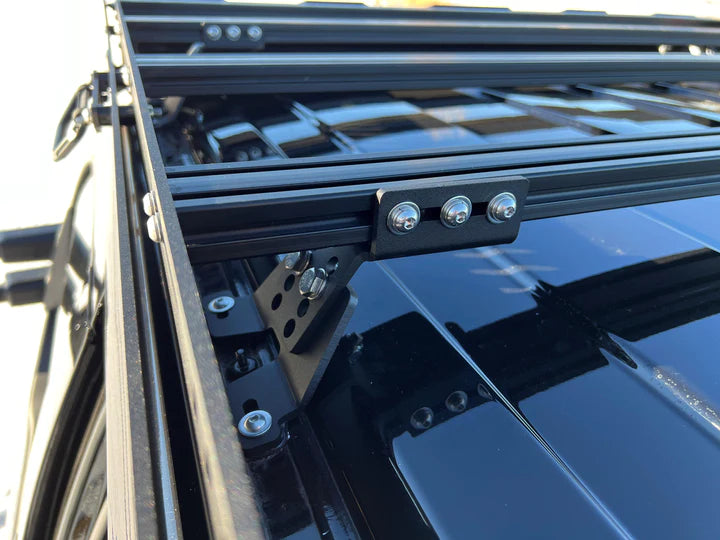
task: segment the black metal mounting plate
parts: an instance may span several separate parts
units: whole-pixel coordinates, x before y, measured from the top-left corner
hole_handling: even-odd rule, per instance
[[[280,352],[303,353],[323,330],[327,324],[326,315],[335,309],[335,301],[341,291],[345,288],[357,269],[366,257],[365,248],[356,245],[322,249],[311,252],[308,268],[313,267],[327,269],[328,275],[322,295],[314,299],[310,300],[301,294],[298,285],[300,275],[286,268],[282,262],[277,266],[254,293],[254,299],[261,317],[267,326],[274,330],[280,347]]]
[[[274,331],[279,347],[278,360],[282,365],[293,393],[300,404],[307,403],[319,382],[357,303],[357,298],[347,284],[366,257],[366,251],[358,246],[346,246],[312,251],[308,267],[322,268],[330,270],[323,293],[311,301],[300,293],[298,283],[300,275],[286,268],[281,261],[255,292],[254,296],[258,310],[266,325]]]
[[[370,259],[382,259],[417,254],[507,243],[514,241],[519,231],[523,209],[529,186],[528,180],[520,175],[498,178],[481,178],[451,183],[444,179],[414,180],[397,183],[390,188],[378,190],[370,255]],[[405,201],[414,202],[420,209],[422,217],[414,230],[401,236],[392,233],[387,226],[387,216],[394,206]],[[455,228],[445,227],[440,220],[440,209],[447,200],[459,195],[469,198],[473,205],[472,216],[465,224]],[[517,211],[511,219],[502,223],[491,223],[486,216],[488,204],[493,197],[504,192],[511,192],[517,198]]]

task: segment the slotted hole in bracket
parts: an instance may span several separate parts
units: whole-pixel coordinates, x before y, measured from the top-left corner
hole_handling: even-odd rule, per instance
[[[290,291],[292,288],[294,284],[295,280],[295,276],[291,273],[286,279],[284,283],[284,287],[285,291]]]
[[[338,264],[339,262],[338,257],[334,256],[330,258],[326,264],[325,269],[328,275],[330,275],[335,272],[338,268]]]
[[[271,303],[271,307],[273,311],[278,309],[280,306],[282,302],[282,294],[278,292],[273,298]]]
[[[289,338],[293,333],[295,329],[295,320],[293,319],[289,319],[291,320],[288,320],[284,327],[283,334],[285,338]]]
[[[302,318],[307,312],[309,307],[309,300],[307,299],[303,299],[298,306],[297,313],[298,317]]]

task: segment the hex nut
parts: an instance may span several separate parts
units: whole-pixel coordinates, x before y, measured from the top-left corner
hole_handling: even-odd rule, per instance
[[[327,272],[322,268],[311,267],[306,270],[299,279],[298,288],[301,295],[311,300],[318,298],[324,292],[327,282]]]

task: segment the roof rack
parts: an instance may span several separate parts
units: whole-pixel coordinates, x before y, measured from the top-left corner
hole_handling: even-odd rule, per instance
[[[264,326],[273,329],[280,351],[279,358],[298,404],[307,403],[336,345],[356,300],[348,284],[362,261],[513,242],[523,221],[621,207],[720,194],[720,132],[621,138],[514,149],[469,148],[458,150],[283,160],[266,164],[201,164],[181,167],[166,167],[158,143],[150,98],[185,97],[200,94],[441,88],[482,84],[494,87],[545,84],[584,85],[584,92],[604,92],[593,85],[644,81],[675,93],[703,91],[676,85],[685,81],[720,81],[720,57],[709,53],[720,45],[720,22],[675,17],[614,17],[600,14],[520,14],[472,9],[420,11],[318,6],[246,6],[223,2],[117,1],[113,8],[118,17],[112,39],[118,39],[131,95],[139,153],[151,191],[145,200],[150,235],[160,245],[191,409],[208,418],[223,417],[226,404],[215,395],[223,389],[205,318],[214,306],[202,305],[191,265],[288,253],[255,289],[248,313],[255,312]],[[198,436],[198,453],[216,469],[207,478],[223,478],[232,465],[216,458],[227,437],[220,422]],[[237,522],[209,516],[217,536],[237,536],[238,530],[224,528]],[[236,516],[241,514],[229,492],[206,486]],[[258,317],[236,319],[239,333],[256,331]],[[111,94],[113,117],[119,123],[117,96]],[[115,65],[107,78],[115,88]]]

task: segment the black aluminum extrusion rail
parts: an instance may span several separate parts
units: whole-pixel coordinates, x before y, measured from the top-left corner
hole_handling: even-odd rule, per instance
[[[344,172],[351,177],[354,171],[334,171],[334,178],[345,178],[346,184],[312,188],[309,183],[299,189],[279,188],[275,191],[176,200],[176,207],[192,261],[203,262],[331,246],[368,243],[371,239],[373,200],[375,193],[402,180],[389,178],[378,171],[373,182],[351,184]],[[531,182],[522,219],[528,220],[696,197],[720,194],[720,152],[714,151],[690,152],[663,156],[641,157],[544,166],[509,168],[504,170],[438,177],[449,183],[478,178],[490,179],[510,175],[522,175]],[[315,170],[318,185],[322,184],[323,172]],[[236,185],[239,189],[244,182],[239,180]]]
[[[226,53],[189,55],[181,54],[138,54],[136,59],[147,95],[153,97],[233,93],[238,94],[274,92],[361,91],[444,88],[470,86],[506,87],[557,84],[602,84],[663,81],[672,82],[693,80],[720,81],[720,56],[694,56],[689,53],[661,54],[657,52],[616,53],[596,52],[531,52],[375,53],[353,53]]]
[[[512,12],[508,10],[473,8],[438,8],[419,10],[374,8],[316,3],[300,6],[272,5],[247,5],[224,2],[153,2],[124,0],[123,5],[135,50],[142,50],[145,44],[158,44],[158,36],[162,36],[164,44],[186,44],[204,40],[203,27],[208,24],[235,24],[245,29],[248,25],[258,25],[263,29],[258,45],[266,48],[280,45],[298,48],[308,45],[406,45],[524,45],[536,48],[543,45],[642,46],[656,47],[660,44],[684,46],[695,44],[712,47],[720,45],[720,22],[673,16],[614,16],[596,13],[574,13],[552,14]],[[252,46],[242,35],[234,41],[226,38],[206,42],[207,47]]]
[[[206,504],[208,526],[211,536],[221,538],[262,538],[261,526],[246,467],[231,416],[229,404],[212,346],[196,285],[168,187],[160,152],[149,111],[146,106],[147,100],[135,61],[135,55],[123,16],[123,4],[119,2],[115,5],[119,22],[120,44],[124,61],[127,67],[137,132],[146,176],[155,198],[157,211],[155,215],[163,240],[160,245],[165,282],[178,342],[191,427],[198,462],[201,466],[201,485]]]
[[[491,186],[519,185],[518,212],[506,235],[490,236],[488,243],[509,242],[520,221],[720,193],[720,136],[714,134],[497,152],[469,150],[467,154],[412,158],[406,154],[333,163],[293,161],[262,166],[249,173],[236,165],[177,168],[168,181],[146,98],[202,94],[420,89],[459,86],[508,86],[547,84],[720,81],[720,57],[679,52],[660,54],[655,48],[662,44],[709,47],[720,44],[720,23],[672,17],[643,18],[578,15],[543,16],[468,10],[433,10],[431,14],[410,10],[371,10],[366,8],[237,6],[221,2],[141,2],[126,0],[117,3],[122,51],[128,73],[140,150],[154,201],[153,222],[163,261],[164,276],[176,331],[211,534],[220,537],[260,537],[259,519],[190,263],[347,245],[348,255],[357,264],[373,251],[378,233],[387,235],[382,198],[416,193],[433,201],[458,186],[490,192]],[[262,36],[254,45],[240,39],[236,46],[223,37],[215,45],[205,40],[204,25],[251,24],[262,27]],[[391,42],[393,52],[375,53],[357,46]],[[189,43],[201,40],[206,48],[192,56],[178,53]],[[435,245],[434,249],[454,249],[470,240],[460,237]],[[451,52],[432,48],[448,42],[449,27],[458,31]],[[313,309],[339,313],[325,295]],[[532,52],[502,50],[511,43],[530,47],[545,45]],[[344,293],[349,274],[329,285]],[[257,295],[256,304],[265,306],[274,290]],[[490,229],[483,215],[473,214],[474,223]],[[281,52],[288,43],[303,45],[294,53]],[[280,331],[280,323],[267,316],[265,325]],[[376,252],[388,257],[403,253],[401,249]],[[317,365],[309,361],[305,372],[314,373]],[[285,342],[286,353],[296,351]],[[423,242],[406,237],[417,246]],[[338,49],[318,52],[328,46]]]

